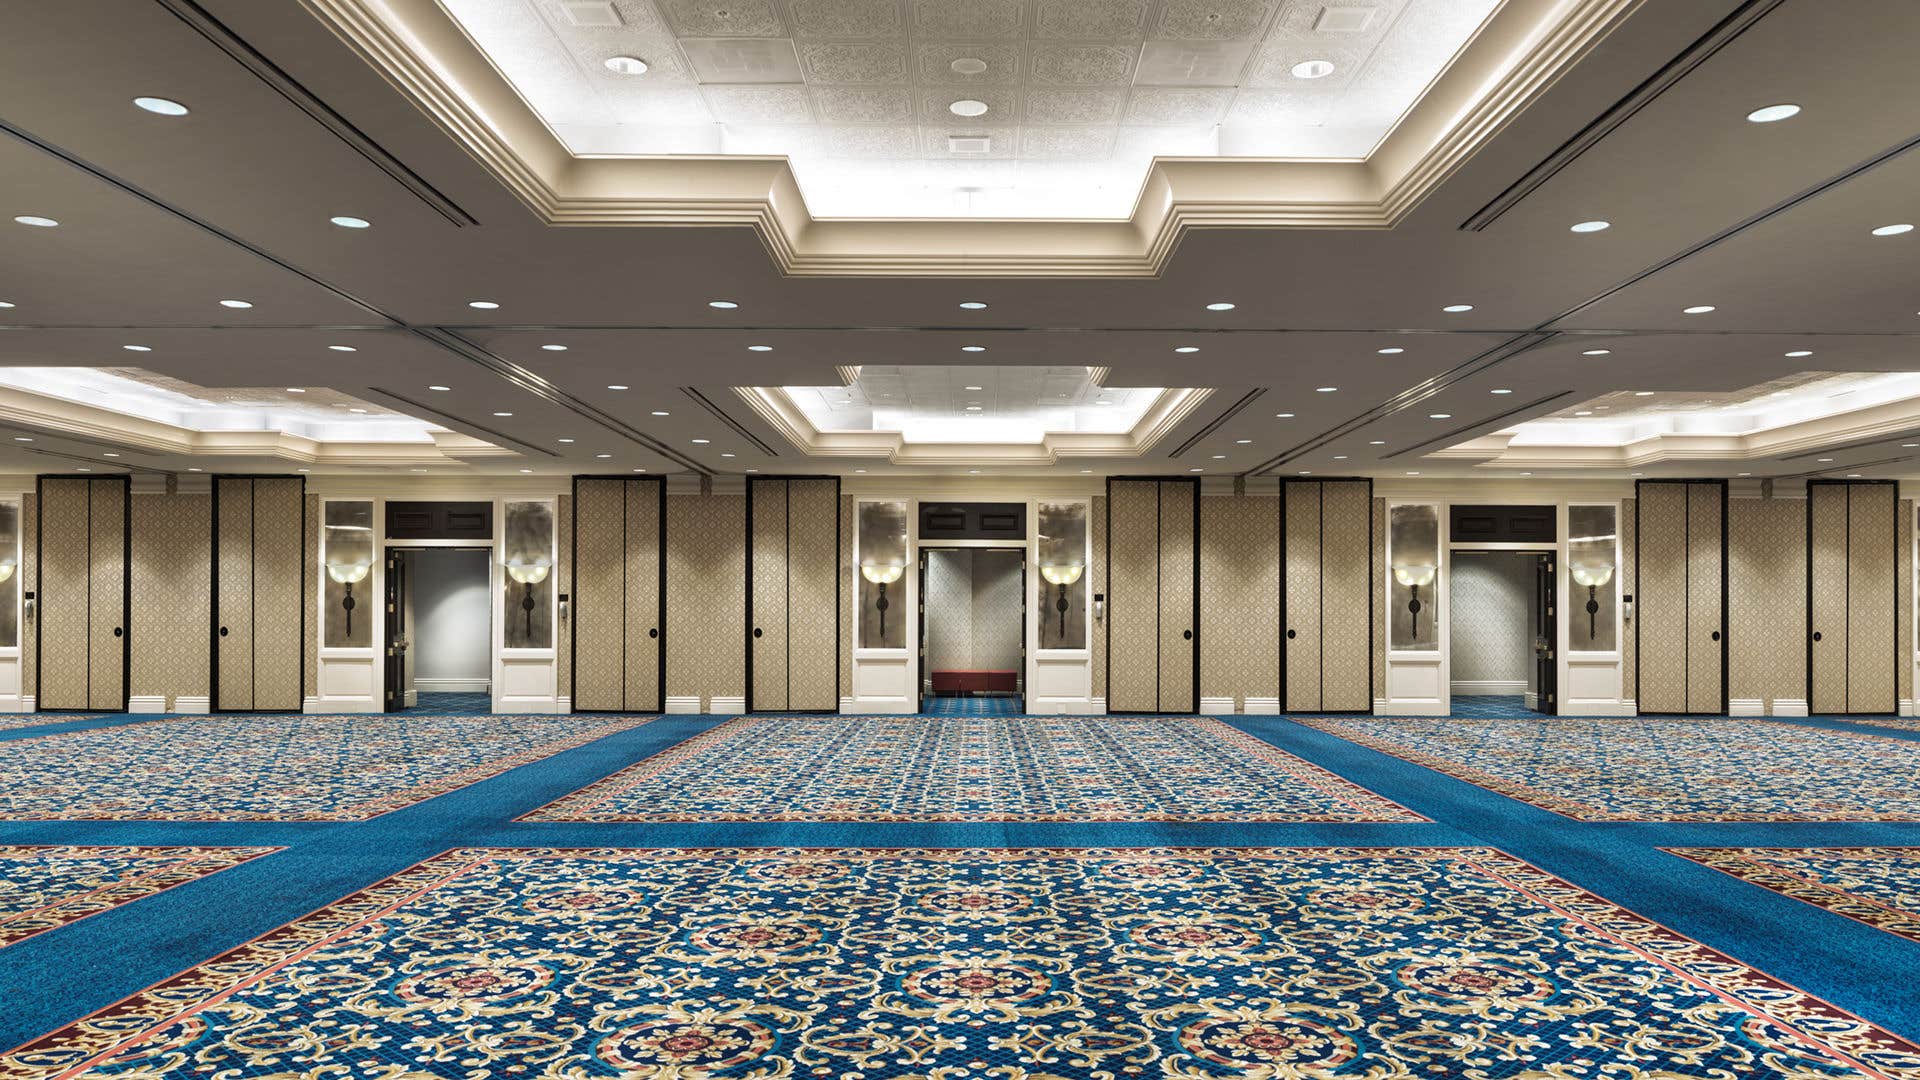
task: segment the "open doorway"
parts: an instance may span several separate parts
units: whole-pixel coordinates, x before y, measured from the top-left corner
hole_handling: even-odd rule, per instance
[[[386,556],[387,628],[385,711],[392,712],[471,715],[491,713],[491,676],[492,552],[486,547],[388,547]]]
[[[1463,716],[1493,717],[1557,713],[1555,556],[1552,552],[1460,549],[1452,549],[1449,597],[1449,644],[1453,714]]]
[[[966,548],[923,548],[919,558],[921,712],[948,715],[1017,715],[1024,710],[1025,641],[1025,552],[1017,548],[970,547]]]

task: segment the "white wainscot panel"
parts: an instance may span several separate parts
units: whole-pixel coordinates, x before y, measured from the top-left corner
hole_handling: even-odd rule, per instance
[[[1032,664],[1026,712],[1037,714],[1085,714],[1098,712],[1090,698],[1091,678],[1089,654],[1084,650],[1038,651]]]
[[[21,661],[17,647],[0,650],[0,711],[9,712],[17,712],[24,711],[25,705],[21,695],[22,683]]]
[[[378,697],[377,660],[370,654],[339,656],[329,656],[323,653],[319,663],[317,697],[308,700],[308,711],[327,712],[377,712],[382,707]]]
[[[1566,684],[1562,690],[1558,711],[1564,715],[1622,715],[1627,711],[1621,700],[1622,677],[1621,662],[1618,653],[1594,654],[1568,653],[1566,668]]]
[[[1446,715],[1450,706],[1446,683],[1443,677],[1443,662],[1439,653],[1429,656],[1417,654],[1403,657],[1389,657],[1387,665],[1387,712],[1392,715]]]
[[[493,713],[498,714],[529,713],[533,714],[554,713],[558,708],[556,693],[556,666],[553,656],[543,650],[541,654],[528,656],[501,655],[500,664],[501,677],[493,701]]]
[[[856,650],[853,663],[854,697],[842,707],[856,713],[912,713],[917,710],[918,698],[912,683],[911,656],[905,649]]]

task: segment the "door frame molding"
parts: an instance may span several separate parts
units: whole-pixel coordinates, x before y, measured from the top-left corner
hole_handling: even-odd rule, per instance
[[[1103,536],[1107,550],[1099,553],[1105,568],[1106,607],[1107,617],[1102,619],[1104,678],[1110,704],[1112,690],[1112,662],[1111,631],[1114,585],[1111,567],[1113,488],[1114,481],[1128,482],[1181,483],[1190,485],[1193,494],[1191,610],[1189,624],[1192,630],[1191,649],[1191,704],[1186,714],[1198,715],[1200,707],[1200,649],[1201,645],[1200,604],[1201,527],[1200,514],[1202,493],[1199,477],[1177,475],[1109,476],[1105,478],[1105,528]],[[1170,715],[1165,709],[1123,710],[1111,708],[1109,704],[1107,715]],[[1156,706],[1160,700],[1159,652],[1156,644]],[[1160,515],[1156,512],[1156,565],[1160,556],[1159,533]],[[1159,598],[1156,589],[1156,642],[1160,615]],[[1156,486],[1156,511],[1159,505],[1159,488]]]
[[[261,713],[301,713],[307,698],[306,673],[307,650],[305,609],[308,592],[306,546],[308,529],[306,476],[298,474],[256,473],[218,473],[209,477],[209,566],[210,572],[209,617],[208,692],[209,712],[214,714]],[[220,483],[222,479],[255,481],[263,479],[297,480],[300,486],[299,562],[300,566],[299,668],[297,704],[287,709],[227,709],[220,706],[219,678],[220,578],[220,542],[219,529]],[[250,549],[255,546],[250,535]]]
[[[621,474],[577,474],[571,477],[568,568],[568,581],[573,611],[569,619],[568,696],[573,712],[587,713],[664,714],[667,697],[667,548],[668,542],[667,485],[665,476],[636,476]],[[581,480],[606,480],[627,483],[650,483],[656,486],[659,541],[657,547],[658,601],[657,704],[650,708],[636,709],[626,708],[624,674],[626,659],[625,620],[622,621],[622,708],[617,710],[586,709],[579,707],[577,691],[579,640],[577,616],[582,597],[579,581],[579,489]],[[623,566],[626,550],[625,501],[628,491],[622,487],[622,548]],[[622,599],[623,613],[625,601],[623,590]]]
[[[1895,716],[1899,715],[1901,652],[1899,643],[1902,614],[1899,596],[1902,551],[1898,536],[1901,524],[1899,483],[1896,479],[1808,478],[1805,505],[1805,531],[1806,594],[1804,631],[1806,701],[1809,715],[1871,716]],[[1814,708],[1813,633],[1813,558],[1814,499],[1812,490],[1817,486],[1848,488],[1859,487],[1888,487],[1893,489],[1892,537],[1894,602],[1893,653],[1893,710],[1884,712],[1853,711],[1849,708],[1838,713],[1820,713]],[[1851,496],[1849,489],[1847,530],[1849,547],[1848,570],[1848,589],[1850,598]],[[1853,637],[1850,631],[1847,636],[1849,671]],[[1850,625],[1852,612],[1849,598],[1848,619]],[[1847,700],[1851,704],[1850,679]]]
[[[46,474],[35,477],[35,561],[34,688],[36,712],[98,712],[90,706],[76,707],[43,707],[42,667],[44,654],[42,635],[45,607],[43,541],[45,513],[43,483],[49,479],[103,482],[117,481],[122,487],[123,519],[122,542],[122,613],[121,625],[122,679],[119,712],[126,712],[130,701],[132,627],[131,622],[131,475]],[[89,537],[91,537],[91,488],[89,488]],[[91,697],[91,675],[89,658],[89,697]]]
[[[1720,495],[1720,619],[1720,706],[1718,712],[1698,713],[1688,710],[1667,715],[1729,716],[1732,630],[1728,623],[1730,589],[1728,548],[1729,532],[1729,484],[1725,478],[1678,477],[1635,480],[1634,490],[1634,527],[1635,574],[1634,591],[1637,604],[1644,604],[1644,593],[1639,584],[1644,568],[1642,546],[1644,535],[1642,524],[1643,488],[1646,484],[1716,485]],[[1645,654],[1642,641],[1643,618],[1636,611],[1634,623],[1635,662],[1634,679],[1636,715],[1644,712],[1641,682]],[[1689,521],[1688,544],[1690,550],[1691,542]]]
[[[840,650],[847,647],[841,622],[845,600],[840,554],[845,539],[841,527],[842,478],[836,475],[812,474],[774,474],[746,476],[744,551],[745,617],[742,636],[744,683],[743,689],[744,713],[754,714],[752,633],[754,626],[753,560],[754,542],[753,519],[753,488],[756,483],[787,482],[798,480],[831,480],[834,486],[834,633],[834,672],[835,688],[832,707],[816,709],[785,708],[773,711],[772,715],[839,715],[841,697],[845,690],[841,678]],[[787,509],[787,543],[789,608],[791,600],[791,491],[789,487]],[[787,637],[789,702],[791,698],[791,634]]]

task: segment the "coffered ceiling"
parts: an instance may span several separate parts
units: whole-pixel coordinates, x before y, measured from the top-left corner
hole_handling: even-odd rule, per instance
[[[626,173],[556,150],[523,171],[498,150],[516,120],[421,97],[465,70],[395,74],[440,41],[375,56],[380,34],[346,16],[446,14],[434,5],[338,0],[99,0],[39,7],[0,36],[0,303],[0,366],[17,369],[0,390],[0,470],[407,472],[456,477],[777,472],[1075,477],[1126,474],[1574,477],[1916,475],[1920,413],[1909,396],[1866,393],[1882,375],[1920,371],[1920,233],[1873,231],[1919,220],[1920,164],[1909,102],[1920,98],[1920,7],[1897,0],[1705,0],[1681,4],[1506,0],[1404,121],[1356,169],[1411,178],[1392,203],[1378,184],[1346,225],[1330,214],[1357,173],[1268,172],[1266,161],[1159,162],[1137,216],[1119,221],[829,221],[784,213],[776,160],[718,160],[773,172],[749,199],[736,172],[664,160],[642,214]],[[855,371],[1007,372],[995,409],[1037,410],[1046,389],[1021,372],[1094,368],[1104,389],[1153,395],[1139,437],[1118,445],[920,458],[875,441],[808,453],[768,390],[847,387]],[[370,450],[368,439],[203,438],[194,426],[79,412],[30,372],[50,368],[127,372],[154,386],[256,415],[288,413],[287,388],[306,390],[304,407],[402,417],[427,439]],[[1658,418],[1714,417],[1785,385],[1856,390],[1823,415],[1747,424],[1735,442],[1617,440],[1596,454],[1510,436],[1597,403]],[[1501,26],[1555,27],[1584,12],[1581,34],[1529,37],[1533,79],[1452,100],[1450,135],[1394,145]],[[1017,36],[964,42],[1015,44],[1029,73],[1044,4],[1027,0]],[[784,4],[772,40],[811,41]],[[1262,22],[1251,65],[1289,7],[1276,4]],[[139,96],[180,102],[184,116],[142,111]],[[1748,113],[1786,102],[1799,114],[1759,124]],[[1167,10],[1148,4],[1142,56]],[[1313,221],[1286,217],[1296,196],[1318,207]],[[894,8],[913,46],[913,9]]]

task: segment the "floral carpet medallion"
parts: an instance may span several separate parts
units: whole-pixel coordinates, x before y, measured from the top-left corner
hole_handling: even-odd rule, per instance
[[[0,947],[259,857],[277,848],[32,846],[0,846]]]
[[[1920,1052],[1893,1035],[1492,849],[721,850],[466,849],[448,852],[0,1058],[0,1079],[29,1080],[68,1076],[703,1078],[1001,1078],[1607,1077],[1918,1078]]]
[[[646,721],[637,717],[591,719],[571,716],[315,716],[264,714],[182,718],[0,741],[0,820],[361,820],[407,806]]]
[[[1920,847],[1797,848],[1761,848],[1674,848],[1664,849],[1758,886],[1792,897],[1920,943]]]
[[[1216,721],[1198,717],[739,717],[528,814],[523,820],[617,822],[708,821],[1163,821],[1414,822],[1427,820],[1321,768]]]
[[[1464,720],[1444,718],[1324,718],[1300,721],[1331,734],[1568,817],[1590,821],[1686,822],[1691,821],[1920,821],[1920,742],[1747,718],[1565,718]]]

